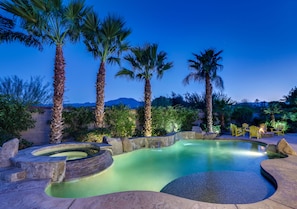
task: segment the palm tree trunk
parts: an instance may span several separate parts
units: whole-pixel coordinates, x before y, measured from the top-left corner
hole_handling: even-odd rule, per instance
[[[152,128],[151,107],[151,86],[150,81],[151,80],[147,79],[145,81],[145,92],[144,114],[144,136],[146,136],[148,137],[152,135]]]
[[[53,104],[51,126],[50,124],[51,130],[50,143],[61,143],[63,135],[63,120],[62,116],[63,108],[63,101],[65,82],[65,64],[62,47],[61,45],[56,45],[55,65],[54,68],[54,85],[53,83],[54,89]]]
[[[105,80],[106,71],[105,68],[105,62],[101,62],[99,70],[97,74],[96,87],[96,99],[95,118],[95,124],[97,128],[102,128],[104,125],[104,98]]]
[[[207,127],[207,131],[211,133],[213,132],[212,126],[213,122],[212,113],[212,88],[211,81],[209,75],[206,75],[206,86],[205,84],[206,92],[206,111]]]

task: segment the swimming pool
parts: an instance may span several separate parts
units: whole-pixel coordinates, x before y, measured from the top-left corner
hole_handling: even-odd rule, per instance
[[[274,186],[261,175],[260,162],[268,158],[265,149],[265,144],[247,141],[227,140],[180,140],[172,146],[158,149],[143,149],[115,156],[113,165],[104,171],[98,174],[63,183],[54,183],[46,188],[46,193],[51,196],[68,198],[87,197],[125,191],[137,191],[135,190],[155,191],[159,192],[169,183],[181,177],[193,174],[208,172],[215,172],[236,171],[256,174],[261,180],[261,187],[265,192],[265,198],[271,196],[275,190]],[[253,182],[246,182],[250,184]]]

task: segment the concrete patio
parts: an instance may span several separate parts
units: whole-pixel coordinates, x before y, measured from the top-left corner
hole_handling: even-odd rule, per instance
[[[195,201],[163,193],[143,191],[125,192],[111,194],[86,198],[55,198],[47,196],[44,191],[45,187],[51,182],[48,180],[27,180],[14,183],[0,182],[0,208],[7,209],[7,208],[16,209],[30,209],[34,208],[43,209],[55,208],[64,209],[80,209],[84,208],[89,209],[99,208],[112,209],[129,209],[138,208],[150,209],[157,208],[162,209],[166,208],[187,209],[210,208],[225,209],[241,209],[256,208],[269,209],[273,208],[280,209],[288,209],[297,208],[297,195],[296,191],[297,187],[297,156],[289,156],[288,158],[268,160],[262,162],[263,169],[273,177],[277,183],[277,191],[270,197],[262,201],[250,204],[215,204]],[[276,136],[269,138],[258,139],[268,144],[276,144],[280,139],[285,138],[296,151],[297,149],[297,134],[287,134],[284,136]],[[233,138],[227,135],[219,138]],[[239,139],[248,139],[248,137],[236,137]]]

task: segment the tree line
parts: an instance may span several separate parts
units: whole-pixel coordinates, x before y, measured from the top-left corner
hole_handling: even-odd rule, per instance
[[[105,88],[106,64],[118,64],[121,69],[115,75],[121,77],[126,77],[144,82],[144,117],[143,132],[144,136],[152,136],[152,98],[151,81],[152,77],[162,78],[163,73],[169,71],[173,66],[173,62],[168,61],[167,52],[159,50],[158,45],[153,43],[148,43],[141,46],[129,46],[128,38],[132,31],[127,27],[123,18],[116,15],[108,15],[104,18],[100,19],[97,13],[93,10],[92,6],[86,5],[83,0],[72,0],[67,2],[60,0],[47,1],[45,0],[2,0],[0,4],[1,9],[13,15],[14,19],[9,19],[8,17],[0,16],[0,42],[6,42],[19,41],[27,46],[36,47],[41,51],[45,45],[55,45],[55,52],[53,88],[53,97],[52,117],[50,123],[51,130],[50,139],[50,143],[61,143],[63,136],[64,125],[63,122],[63,106],[65,86],[65,60],[63,52],[63,47],[69,42],[77,42],[82,39],[87,49],[96,60],[97,58],[100,62],[96,77],[96,93],[95,124],[96,128],[103,128],[104,124],[105,110],[104,106]],[[209,48],[197,53],[193,53],[193,58],[188,60],[188,64],[190,71],[189,75],[184,78],[183,82],[186,86],[190,81],[199,82],[204,82],[205,86],[205,91],[206,123],[205,130],[209,132],[213,132],[213,86],[223,89],[223,79],[218,75],[218,71],[223,69],[222,60],[222,50],[217,50],[213,48]],[[130,67],[121,67],[121,61],[125,61]],[[15,23],[21,23],[17,28]],[[124,57],[122,52],[127,52]],[[21,31],[16,30],[20,27]]]
[[[146,44],[142,46],[133,47],[128,45],[127,38],[132,30],[126,27],[123,18],[113,15],[109,15],[101,21],[96,12],[82,0],[70,1],[67,5],[61,0],[50,1],[22,0],[15,1],[5,0],[0,2],[0,8],[13,15],[15,21],[3,16],[0,17],[1,25],[1,41],[8,42],[15,41],[19,41],[23,43],[27,46],[33,46],[42,49],[45,44],[54,44],[56,48],[55,55],[53,89],[53,106],[52,110],[50,143],[60,143],[62,139],[63,125],[63,120],[62,116],[63,108],[63,100],[65,85],[65,61],[63,53],[63,46],[68,42],[78,42],[81,37],[88,50],[95,58],[99,58],[100,62],[100,66],[97,73],[96,88],[96,105],[95,114],[96,125],[98,128],[103,126],[104,111],[104,95],[106,68],[106,63],[120,63],[122,52],[129,50],[130,53],[123,58],[131,65],[131,69],[123,68],[115,76],[127,76],[132,79],[138,79],[144,81],[145,85],[144,98],[144,106],[145,122],[143,127],[145,136],[151,136],[151,87],[150,80],[155,73],[157,78],[161,78],[164,72],[173,67],[173,63],[167,60],[167,53],[163,51],[159,51],[157,44]],[[211,99],[210,95],[212,90],[210,81],[216,76],[216,72],[212,74],[220,65],[216,62],[220,60],[220,52],[215,52],[212,48],[199,55],[194,54],[197,60],[189,60],[190,67],[197,70],[197,77],[190,75],[184,80],[186,84],[192,77],[195,81],[200,75],[205,77],[208,102],[208,114],[211,114]],[[20,20],[21,24],[22,32],[15,31],[14,28],[16,20]],[[208,129],[212,132],[211,123],[211,118],[209,115]]]

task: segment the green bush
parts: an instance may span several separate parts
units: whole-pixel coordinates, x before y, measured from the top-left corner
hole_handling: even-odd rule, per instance
[[[63,114],[63,119],[66,126],[65,125],[64,131],[65,137],[69,136],[74,137],[76,137],[80,135],[88,130],[88,126],[94,122],[95,120],[94,112],[90,108],[82,107],[77,108],[71,107],[72,108],[68,108],[64,109]]]
[[[124,105],[116,105],[118,106],[113,106],[105,109],[105,122],[106,128],[108,128],[112,137],[130,137],[134,135],[136,126],[135,121],[136,117],[134,112]]]
[[[275,129],[279,128],[277,127],[282,127],[285,132],[289,129],[289,126],[287,122],[285,121],[276,121],[272,123],[269,124]]]
[[[152,108],[152,123],[153,135],[157,136],[162,135],[166,135],[167,133],[176,132],[180,131],[191,130],[192,126],[192,124],[197,118],[197,111],[191,109],[178,106],[172,107],[173,106],[170,106],[166,107],[156,107]]]
[[[20,132],[34,127],[34,125],[35,121],[33,119],[31,114],[28,110],[27,106],[24,105],[17,101],[10,98],[6,96],[0,95],[0,146],[7,141],[13,138],[20,138]]]
[[[246,123],[251,124],[251,123],[253,116],[253,111],[250,107],[244,106],[237,106],[239,107],[235,107],[232,113],[231,118],[234,122],[235,120],[237,125],[241,125],[242,123]]]
[[[198,118],[198,110],[190,109],[191,108],[178,107],[177,109],[178,115],[179,121],[180,119],[181,127],[181,131],[188,131],[192,130],[193,122],[195,122]]]
[[[21,139],[19,143],[19,150],[27,148],[32,146],[33,144],[33,143],[28,141],[25,139]]]
[[[219,125],[213,125],[213,132],[217,134],[220,134],[221,132],[221,126]]]
[[[89,131],[81,132],[76,138],[76,140],[82,142],[89,142],[102,143],[105,136],[110,136],[110,131],[109,131],[106,129],[94,129]]]

